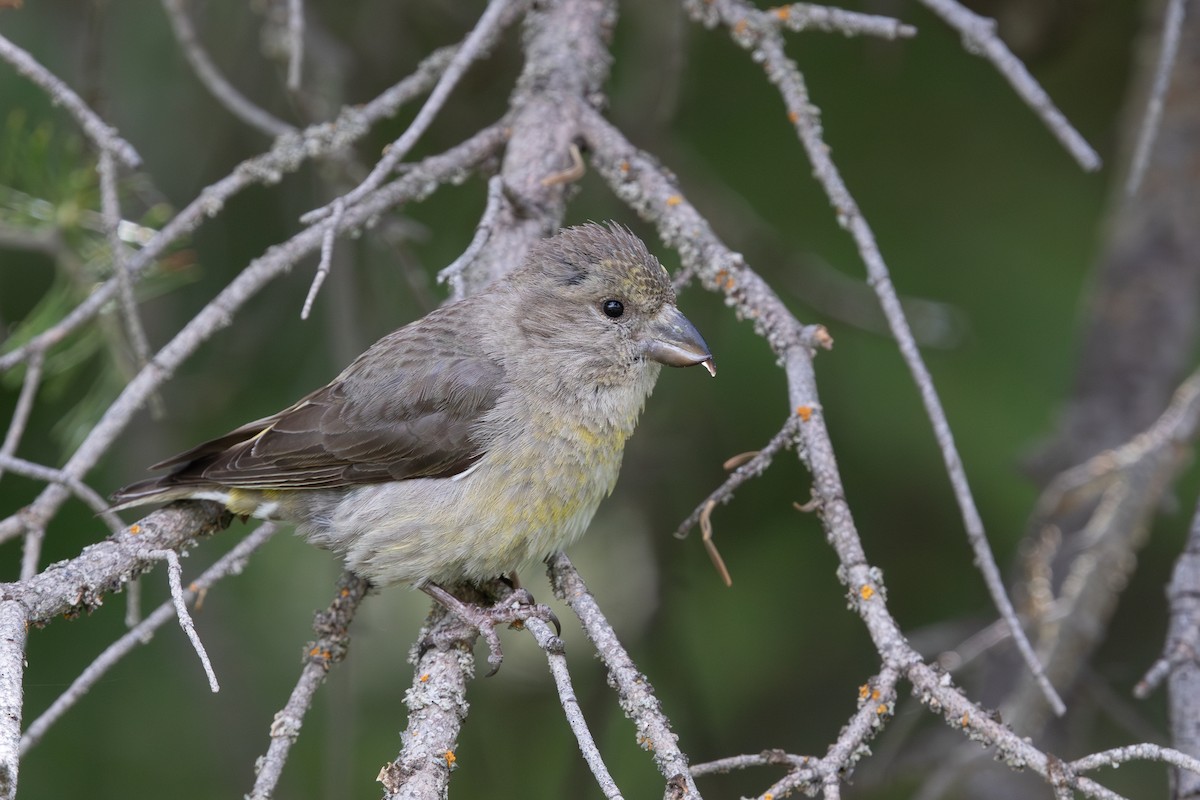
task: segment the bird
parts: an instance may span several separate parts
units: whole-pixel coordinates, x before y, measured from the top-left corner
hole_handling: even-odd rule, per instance
[[[311,542],[342,557],[348,569],[380,587],[406,583],[419,588],[480,631],[490,646],[494,673],[502,657],[494,627],[513,615],[461,601],[450,589],[507,575],[569,546],[584,533],[600,503],[615,488],[624,448],[663,367],[703,366],[715,377],[715,361],[702,336],[678,308],[670,275],[641,239],[622,225],[589,223],[564,229],[533,244],[518,267],[472,295],[447,304],[379,339],[329,383],[288,407],[151,466],[168,473],[129,485],[113,493],[114,510],[185,499],[215,500],[237,515],[290,522]]]

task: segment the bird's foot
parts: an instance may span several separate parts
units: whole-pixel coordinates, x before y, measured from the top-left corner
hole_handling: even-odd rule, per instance
[[[500,624],[520,629],[528,619],[538,619],[553,625],[557,635],[561,635],[561,626],[556,616],[548,606],[536,603],[528,591],[522,588],[517,589],[503,599],[490,606],[486,606],[464,602],[437,584],[429,583],[422,586],[422,590],[480,634],[489,647],[488,663],[492,666],[485,677],[490,677],[498,671],[503,660],[503,655],[499,638],[495,628]]]

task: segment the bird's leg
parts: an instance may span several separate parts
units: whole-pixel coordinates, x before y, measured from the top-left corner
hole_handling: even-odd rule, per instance
[[[541,619],[554,625],[557,634],[561,634],[561,626],[557,618],[548,606],[537,604],[526,589],[517,589],[501,600],[490,606],[465,603],[437,583],[429,582],[418,587],[448,610],[478,631],[487,643],[490,651],[488,661],[491,666],[487,676],[495,675],[504,659],[499,638],[495,630],[496,626],[503,624],[518,626],[531,618]]]

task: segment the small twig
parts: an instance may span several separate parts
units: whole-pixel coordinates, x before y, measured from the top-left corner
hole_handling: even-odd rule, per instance
[[[213,693],[219,692],[220,688],[209,658],[196,630],[192,619],[187,609],[186,600],[182,585],[182,570],[178,553],[173,550],[152,550],[147,553],[148,557],[166,561],[171,595],[175,612],[181,627],[191,642],[208,678],[210,688]]]
[[[298,91],[300,87],[304,50],[305,21],[303,0],[288,0],[287,7],[288,53],[287,84],[288,91]]]
[[[571,165],[564,169],[546,176],[540,182],[543,187],[547,187],[574,182],[582,178],[586,173],[586,166],[578,145],[572,142],[569,147],[569,154],[571,158]]]
[[[841,34],[848,36],[868,35],[890,40],[914,37],[917,31],[915,27],[890,17],[850,11],[828,6],[805,3],[794,3],[762,11],[765,19],[793,32],[812,31]]]
[[[548,573],[556,597],[568,604],[579,619],[586,634],[606,667],[622,708],[636,726],[639,746],[651,752],[661,775],[668,781],[681,783],[684,796],[698,800],[700,796],[688,767],[687,758],[679,747],[677,739],[649,681],[638,669],[622,645],[588,589],[566,555],[558,553],[548,558]]]
[[[978,15],[955,0],[920,0],[923,4],[939,16],[962,36],[965,50],[969,53],[983,56],[998,70],[1021,99],[1028,105],[1083,169],[1090,172],[1100,169],[1101,158],[1072,125],[1030,73],[1021,60],[1016,57],[996,34],[996,24],[994,20]]]
[[[1083,772],[1106,766],[1117,767],[1122,764],[1137,760],[1160,761],[1196,774],[1200,774],[1200,760],[1174,749],[1147,743],[1115,748],[1091,754],[1070,763],[1069,768],[1075,772]]]
[[[41,465],[14,456],[0,455],[0,471],[6,470],[33,479],[64,486],[76,497],[83,502],[104,522],[111,532],[119,532],[126,526],[110,509],[110,504],[97,492],[81,480],[70,475],[64,471]]]
[[[428,128],[470,65],[482,56],[498,34],[514,17],[513,11],[525,5],[517,0],[491,0],[476,25],[450,60],[427,99],[408,128],[387,149],[385,153],[366,178],[355,189],[338,199],[347,207],[352,206],[383,184]],[[306,224],[312,224],[333,215],[336,205],[330,204],[305,214],[301,219]]]
[[[347,571],[337,582],[335,597],[326,610],[316,614],[313,627],[318,639],[305,645],[304,664],[300,676],[285,705],[275,716],[270,728],[271,741],[267,752],[256,764],[256,781],[247,800],[266,800],[273,795],[292,746],[298,737],[306,713],[311,706],[316,690],[323,684],[330,669],[345,657],[349,641],[349,626],[370,585],[367,580]]]
[[[484,212],[469,245],[459,257],[449,265],[438,272],[437,279],[439,283],[449,283],[451,288],[451,300],[461,299],[466,291],[462,277],[464,272],[480,253],[491,235],[493,227],[504,203],[503,176],[495,175],[489,179],[487,186],[487,197]]]
[[[523,623],[533,636],[546,655],[548,663],[566,719],[575,737],[585,761],[596,780],[604,796],[610,800],[622,800],[622,795],[605,764],[585,719],[573,687],[562,640],[552,632],[550,625],[541,619],[532,616]]]
[[[274,142],[269,151],[241,162],[230,174],[205,188],[130,259],[127,267],[132,279],[136,279],[174,242],[196,229],[229,199],[249,186],[275,182],[285,173],[293,172],[310,159],[324,156],[350,146],[367,133],[371,125],[394,114],[406,103],[428,89],[442,72],[457,48],[450,46],[435,51],[421,63],[413,74],[398,82],[362,107],[347,107],[334,122],[314,124],[293,137],[281,137]],[[118,288],[115,278],[101,286],[53,327],[35,336],[28,342],[0,356],[0,373],[26,361],[35,353],[44,353],[92,319],[116,294]]]
[[[36,745],[50,728],[71,708],[117,663],[136,648],[150,642],[154,633],[177,614],[173,599],[163,603],[142,621],[110,645],[94,659],[61,695],[37,718],[31,723],[21,738],[20,751],[23,756]],[[267,541],[279,528],[270,522],[262,524],[189,584],[183,599],[190,602],[224,577],[240,573],[250,555]]]
[[[334,241],[341,225],[341,221],[345,211],[345,203],[340,199],[335,201],[333,215],[329,224],[325,229],[320,248],[320,258],[316,272],[303,306],[301,314],[301,320],[307,320],[318,293],[331,269]]]
[[[793,413],[763,449],[755,453],[746,461],[735,466],[731,475],[698,506],[680,525],[674,533],[676,538],[684,539],[705,513],[705,508],[711,514],[710,505],[723,504],[731,500],[735,491],[743,484],[749,480],[762,475],[770,465],[774,457],[780,450],[794,445],[801,418]]]
[[[709,499],[705,504],[699,518],[699,522],[702,532],[702,541],[710,560],[727,588],[732,587],[732,578],[713,540],[713,529],[711,521],[711,514],[716,505],[716,500]]]
[[[147,364],[151,355],[150,347],[133,291],[133,283],[124,254],[125,248],[118,233],[122,217],[116,183],[116,165],[112,156],[106,151],[100,155],[98,170],[100,178],[102,217],[111,255],[113,273],[117,283],[122,319],[135,359],[138,370]]]
[[[295,132],[295,127],[281,120],[253,103],[229,83],[216,67],[200,43],[184,6],[184,0],[161,0],[174,34],[195,74],[202,84],[216,100],[234,115],[247,124],[270,136],[276,137]]]
[[[1125,189],[1128,197],[1136,194],[1143,180],[1153,147],[1157,139],[1166,97],[1177,58],[1181,34],[1187,10],[1185,0],[1167,0],[1162,30],[1160,37],[1159,56],[1144,116],[1138,134]]]
[[[17,71],[49,94],[56,104],[63,106],[78,122],[86,134],[101,151],[110,151],[126,165],[132,169],[141,166],[141,158],[133,146],[120,137],[115,129],[93,112],[81,98],[64,83],[39,63],[28,53],[0,34],[0,57],[14,66]]]
[[[33,352],[27,362],[20,393],[3,443],[0,447],[0,476],[2,476],[5,468],[3,460],[14,455],[26,428],[36,395],[41,381],[44,358],[42,352]]]

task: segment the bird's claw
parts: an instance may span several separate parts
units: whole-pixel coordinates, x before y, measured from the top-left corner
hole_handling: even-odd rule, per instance
[[[496,627],[503,624],[520,630],[528,619],[538,619],[553,625],[557,636],[561,636],[561,625],[557,617],[547,605],[536,603],[530,593],[522,588],[516,589],[506,597],[490,606],[464,602],[436,584],[428,584],[422,589],[480,635],[488,645],[489,651],[488,661],[491,667],[484,677],[489,677],[497,673],[503,661],[503,653]]]

